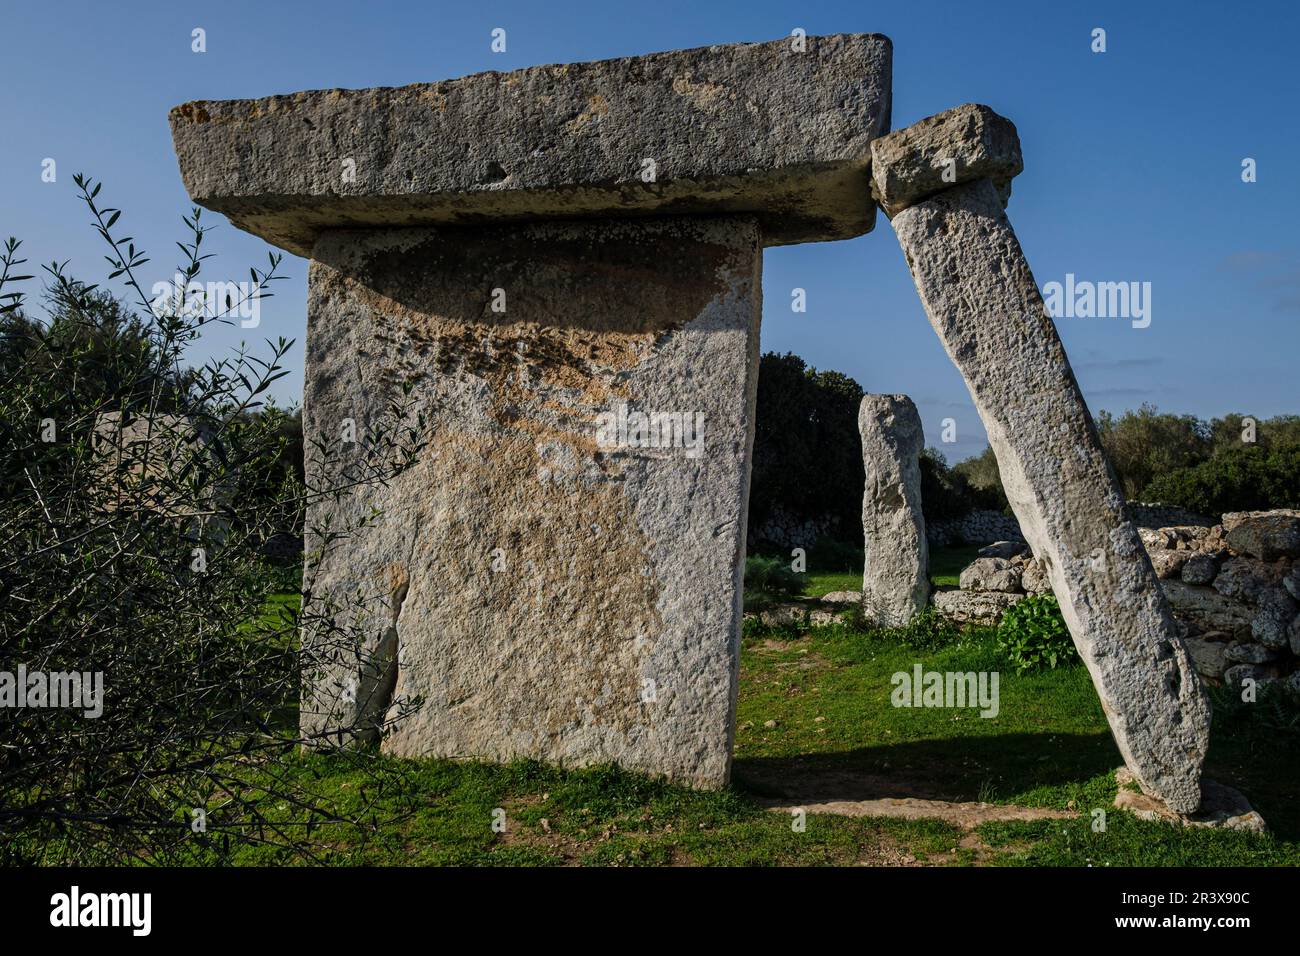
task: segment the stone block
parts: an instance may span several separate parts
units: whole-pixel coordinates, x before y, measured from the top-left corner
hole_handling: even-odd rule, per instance
[[[421,412],[427,441],[412,465],[387,484],[312,503],[308,530],[350,527],[374,509],[379,517],[319,555],[324,538],[308,533],[306,582],[314,601],[367,599],[345,624],[362,640],[357,657],[314,677],[301,722],[306,735],[362,724],[394,756],[538,758],[569,767],[607,761],[695,785],[720,786],[728,780],[736,688],[747,496],[756,386],[761,258],[758,225],[752,218],[650,220],[325,233],[312,250],[304,427],[309,441],[354,429],[368,435],[405,399]],[[360,454],[344,444],[335,464],[308,462],[309,482],[337,484]],[[395,700],[423,699],[415,715],[393,723]]]
[[[185,187],[196,203],[226,215],[236,226],[303,257],[325,229],[594,217],[751,214],[759,219],[765,244],[850,238],[873,228],[875,207],[870,196],[870,143],[890,127],[892,44],[880,34],[808,37],[802,53],[789,38],[765,43],[722,45],[593,62],[540,66],[395,88],[321,90],[255,99],[189,102],[171,110],[172,135]]]

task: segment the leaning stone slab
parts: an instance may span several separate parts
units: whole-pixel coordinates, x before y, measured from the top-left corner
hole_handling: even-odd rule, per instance
[[[870,231],[875,221],[869,190],[870,142],[890,127],[892,45],[883,35],[857,34],[807,38],[802,53],[791,38],[767,43],[723,45],[587,63],[543,66],[398,88],[312,91],[252,100],[196,101],[172,109],[171,126],[182,177],[193,201],[228,216],[235,225],[304,257],[325,228],[396,226],[586,217],[744,213],[758,217],[765,245],[846,238]]]
[[[868,395],[861,400],[859,419],[865,475],[863,510],[865,554],[862,608],[866,620],[885,628],[905,625],[926,606],[930,588],[928,576],[928,546],[922,512],[919,457],[925,443],[920,418],[913,402],[905,395]]]
[[[368,432],[407,399],[422,412],[427,442],[412,465],[382,488],[371,484],[310,506],[308,527],[350,528],[375,510],[379,517],[331,549],[310,534],[306,578],[313,598],[362,606],[344,624],[363,638],[358,656],[316,675],[301,721],[308,736],[361,725],[392,755],[508,759],[527,757],[573,766],[609,761],[695,785],[720,786],[728,780],[736,690],[747,497],[757,370],[761,254],[758,224],[751,218],[649,220],[325,233],[313,249],[309,286],[305,432],[309,437]],[[335,464],[308,465],[311,482],[330,485],[357,453],[344,444]],[[415,714],[398,721],[394,701],[424,699]]]
[[[1016,126],[984,105],[967,104],[924,119],[915,124],[877,139],[872,143],[874,195],[890,217],[925,197],[961,183],[989,177],[998,188],[1004,207],[1009,196],[1011,180],[1024,169]]]
[[[1059,338],[991,179],[982,178],[944,190],[896,214],[892,222],[930,321],[967,384],[994,451],[1009,502],[1035,555],[1043,560],[1069,630],[1095,684],[1121,755],[1145,786],[1178,812],[1194,812],[1201,799],[1199,777],[1208,744],[1210,709],[1136,529],[1126,517],[1123,500]]]

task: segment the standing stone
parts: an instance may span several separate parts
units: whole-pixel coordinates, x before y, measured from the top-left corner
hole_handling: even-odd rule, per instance
[[[930,588],[928,576],[928,548],[922,511],[919,456],[924,446],[922,424],[914,403],[905,395],[868,395],[861,401],[859,419],[865,475],[863,507],[865,554],[862,606],[865,619],[885,628],[905,625],[926,606]]]
[[[728,778],[738,662],[743,554],[758,350],[760,252],[754,220],[736,218],[327,233],[315,244],[310,280],[305,432],[338,435],[345,418],[372,428],[406,395],[422,410],[430,440],[414,465],[386,485],[311,505],[308,527],[349,527],[374,508],[381,517],[307,568],[312,594],[370,597],[354,626],[371,641],[360,658],[318,678],[303,732],[393,720],[395,701],[423,697],[423,707],[387,728],[382,750],[398,756],[538,758],[569,766],[609,761],[698,785],[722,785]],[[505,290],[505,312],[490,308],[493,289]]]
[[[921,182],[915,197],[894,185],[892,222],[929,320],[965,379],[996,456],[1007,498],[1035,555],[1044,561],[1069,630],[1096,686],[1121,755],[1144,786],[1178,812],[1194,812],[1200,801],[1199,775],[1208,744],[1210,709],[1136,529],[1126,516],[1124,500],[1108,463],[1053,323],[1008,220],[994,180],[1019,168],[1019,155],[1005,155],[1000,168],[983,155],[975,178],[968,178],[959,163],[957,183],[923,200],[933,183]],[[892,154],[889,142],[872,145],[876,163]],[[879,165],[872,171],[878,183],[890,177]],[[992,145],[1011,141],[999,136]]]
[[[869,178],[870,142],[889,127],[892,46],[882,35],[842,35],[703,48],[589,63],[544,66],[391,89],[314,91],[254,100],[198,101],[176,107],[169,117],[183,181],[193,200],[276,245],[311,258],[305,412],[306,440],[329,442],[352,424],[361,436],[389,427],[417,429],[428,439],[402,474],[311,505],[309,525],[360,529],[340,539],[308,536],[310,600],[336,606],[356,649],[306,679],[301,725],[308,735],[378,737],[391,754],[544,759],[567,765],[607,761],[699,785],[718,786],[728,779],[737,677],[743,555],[757,365],[761,247],[859,236],[875,225]],[[308,483],[329,486],[359,464],[308,457]],[[416,714],[394,723],[401,700],[423,699]],[[654,441],[678,427],[692,444]]]

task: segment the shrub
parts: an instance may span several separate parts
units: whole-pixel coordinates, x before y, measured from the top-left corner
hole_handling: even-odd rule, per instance
[[[1054,596],[1042,595],[1027,598],[1013,605],[1004,615],[998,628],[998,646],[1010,664],[1019,674],[1058,666],[1077,659],[1077,653]]]
[[[1212,458],[1191,467],[1176,469],[1158,477],[1149,484],[1144,493],[1145,499],[1185,508],[1210,516],[1217,516],[1229,511],[1258,510],[1300,507],[1300,444],[1287,444],[1273,447],[1236,447],[1222,450]]]
[[[325,742],[300,731],[296,714],[303,677],[341,656],[364,659],[363,635],[335,627],[329,612],[298,611],[292,601],[271,612],[266,601],[275,590],[299,586],[293,571],[269,572],[260,552],[270,534],[308,532],[326,549],[353,527],[304,528],[306,503],[341,490],[328,482],[301,483],[289,415],[266,404],[266,389],[286,372],[281,361],[293,343],[280,338],[256,353],[241,346],[228,356],[205,354],[198,369],[189,360],[206,324],[230,322],[236,303],[203,303],[191,290],[204,264],[200,210],[191,212],[175,295],[147,294],[144,252],[112,231],[121,212],[97,205],[98,185],[80,176],[74,179],[131,305],[68,275],[59,263],[48,265],[45,315],[28,314],[17,239],[0,246],[0,573],[0,674],[36,673],[40,706],[5,707],[0,715],[0,864],[167,864],[229,862],[248,846],[273,841],[291,858],[314,858],[331,844],[326,830],[341,821],[299,770],[301,747]],[[369,488],[404,470],[419,444],[418,420],[409,436],[376,442],[380,420],[348,458],[372,468],[357,484]],[[399,772],[360,749],[337,757],[364,777],[354,819],[378,814],[402,780]],[[265,297],[280,262],[273,254],[268,270],[252,270],[249,297]],[[311,436],[318,455],[338,455],[337,443]],[[311,648],[297,644],[303,626],[321,637]],[[44,698],[58,680],[59,707]],[[285,825],[281,810],[292,806],[295,822]],[[397,720],[411,710],[394,701]]]
[[[852,379],[835,371],[817,371],[796,355],[768,353],[761,356],[757,394],[749,506],[749,528],[759,529],[775,509],[803,518],[831,517],[841,532],[860,527],[864,474],[857,420],[863,389]]]
[[[911,619],[906,625],[888,630],[890,641],[916,649],[931,649],[956,644],[963,635],[962,628],[932,605],[925,608]]]
[[[938,522],[958,518],[976,509],[1003,511],[1007,509],[1007,501],[999,483],[980,488],[972,485],[968,479],[965,462],[950,468],[944,455],[932,446],[923,450],[920,459],[922,509],[926,522]]]
[[[803,592],[806,580],[805,575],[794,572],[786,561],[779,557],[753,556],[746,559],[744,581],[744,591],[768,595],[798,596]]]
[[[1163,413],[1150,404],[1117,416],[1102,410],[1095,419],[1099,438],[1127,499],[1174,505],[1213,517],[1227,511],[1298,507],[1300,499],[1300,415],[1283,415],[1257,420],[1235,412],[1207,421],[1192,416]],[[928,520],[935,521],[959,516],[974,508],[1007,511],[996,460],[990,447],[980,454],[949,467],[939,452],[928,448],[921,458],[923,507]]]

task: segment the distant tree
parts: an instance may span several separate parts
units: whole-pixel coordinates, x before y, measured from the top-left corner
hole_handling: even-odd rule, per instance
[[[1300,508],[1300,442],[1280,441],[1272,447],[1253,445],[1227,447],[1207,460],[1157,476],[1144,493],[1151,500],[1182,507],[1213,518],[1230,511]]]
[[[173,395],[183,390],[195,374],[190,370],[165,368],[157,362],[156,343],[146,323],[106,290],[74,291],[76,285],[55,283],[47,293],[46,319],[41,321],[16,307],[0,319],[0,375],[7,379],[21,372],[32,376],[51,375],[68,366],[75,366],[78,372],[66,383],[69,389],[64,399],[71,405],[112,396],[114,410],[136,411],[154,405],[154,411],[174,411]],[[173,381],[176,389],[156,388],[160,379]],[[159,402],[169,402],[168,408],[158,407]]]
[[[1152,404],[1143,404],[1138,410],[1126,412],[1117,418],[1105,410],[1099,413],[1096,422],[1103,447],[1128,500],[1137,501],[1142,499],[1142,493],[1156,476],[1176,469],[1193,465],[1208,458],[1211,445],[1210,426],[1193,416],[1161,413]]]
[[[1002,510],[1006,508],[1006,499],[1002,494],[1000,485],[977,487],[970,482],[962,463],[954,467],[949,467],[945,456],[935,447],[927,447],[920,456],[922,507],[926,520],[931,522],[944,521],[959,517],[975,509]]]
[[[776,507],[807,519],[827,515],[837,518],[839,533],[850,541],[860,538],[861,504],[865,480],[857,416],[864,389],[843,373],[813,369],[796,355],[768,353],[761,357],[757,396],[757,408],[749,512],[750,528],[758,528]]]
[[[1213,454],[1255,446],[1266,449],[1300,444],[1300,415],[1282,415],[1267,419],[1250,418],[1251,424],[1248,428],[1246,415],[1239,413],[1230,413],[1220,418],[1213,419],[1209,425]]]
[[[966,459],[953,466],[953,472],[965,479],[968,486],[983,499],[983,506],[995,510],[1004,510],[1009,506],[1002,487],[999,468],[993,449],[989,445],[978,455]]]

